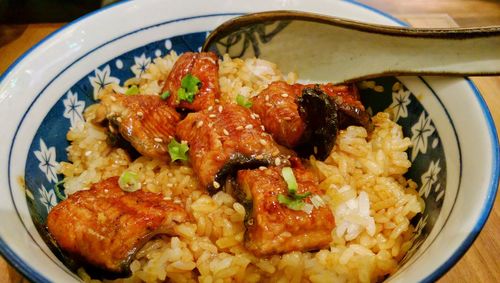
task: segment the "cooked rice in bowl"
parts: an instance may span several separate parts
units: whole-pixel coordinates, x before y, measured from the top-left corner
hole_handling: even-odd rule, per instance
[[[335,227],[332,231],[332,241],[329,248],[313,252],[295,252],[264,258],[258,258],[244,248],[245,208],[230,195],[220,191],[212,196],[200,186],[189,163],[168,163],[163,160],[145,157],[140,157],[133,161],[123,149],[114,148],[107,144],[106,128],[94,124],[91,120],[100,115],[96,106],[89,106],[85,114],[86,122],[70,129],[66,137],[71,143],[68,149],[69,162],[62,162],[60,172],[65,175],[65,191],[68,195],[87,188],[92,184],[127,171],[138,173],[143,190],[164,194],[165,198],[184,205],[192,221],[178,225],[175,229],[177,237],[160,236],[146,244],[138,253],[131,265],[132,274],[130,278],[116,280],[123,282],[153,282],[169,280],[180,282],[192,281],[211,282],[241,281],[248,282],[270,281],[275,282],[369,282],[378,281],[395,272],[399,262],[411,247],[414,228],[409,221],[424,210],[424,203],[416,190],[417,184],[403,177],[411,165],[406,152],[411,143],[409,138],[404,137],[400,126],[391,120],[389,113],[378,113],[372,119],[375,129],[369,135],[364,127],[352,126],[339,132],[334,148],[328,158],[322,162],[311,158],[309,162],[320,179],[320,187],[326,191],[325,199],[335,217]],[[226,56],[219,63],[219,79],[222,101],[235,103],[237,94],[252,98],[274,81],[283,80],[294,84],[298,79],[296,74],[282,74],[275,64],[259,59],[232,59]],[[162,88],[162,79],[167,76],[179,56],[173,52],[163,58],[156,58],[142,77],[129,79],[123,86],[109,85],[103,92],[125,92],[130,85],[138,85],[141,93],[160,95]],[[81,268],[78,273],[86,281],[93,281]]]

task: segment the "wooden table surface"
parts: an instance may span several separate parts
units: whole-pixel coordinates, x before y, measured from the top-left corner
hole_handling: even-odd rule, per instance
[[[409,1],[391,0],[359,0],[361,2],[391,14],[417,27],[446,27],[459,26],[464,27],[496,25],[500,26],[500,1],[492,0],[413,0]],[[497,197],[494,207],[484,228],[477,239],[461,260],[447,273],[438,281],[443,283],[452,282],[500,282],[500,198]],[[25,51],[49,34],[63,25],[55,22],[55,24],[0,25],[0,74]],[[500,77],[474,77],[473,81],[480,90],[492,113],[498,131],[500,132]],[[25,280],[16,272],[0,257],[0,282],[20,282]]]

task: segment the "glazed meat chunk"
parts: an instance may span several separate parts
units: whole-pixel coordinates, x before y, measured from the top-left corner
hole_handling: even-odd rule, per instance
[[[133,95],[129,96],[118,94],[106,94],[101,99],[101,104],[104,108],[112,130],[116,128],[123,138],[129,142],[140,153],[145,156],[164,158],[168,157],[168,145],[170,141],[175,135],[175,131],[177,124],[180,120],[179,114],[172,108],[167,105],[160,97],[151,95]]]
[[[247,219],[246,224],[247,228],[245,245],[250,251],[259,256],[277,254],[295,251],[308,251],[327,247],[331,241],[331,232],[334,227],[334,220],[332,212],[326,205],[313,208],[310,214],[300,210],[293,210],[278,201],[278,194],[286,195],[288,191],[287,185],[281,173],[282,168],[276,167],[270,167],[266,169],[244,170],[238,172],[237,177],[238,190],[246,198],[241,202],[252,205],[247,211]],[[298,185],[297,193],[302,194],[309,192],[313,195],[324,195],[318,187],[318,182],[312,172],[304,168],[292,168]],[[310,204],[310,198],[305,198],[305,202]]]
[[[189,144],[189,158],[201,184],[211,190],[220,188],[227,175],[241,168],[250,168],[268,164],[281,154],[280,150],[269,134],[265,133],[258,117],[248,109],[234,104],[212,106],[204,111],[188,114],[186,118],[178,124],[177,136]]]
[[[361,125],[371,129],[370,118],[359,100],[359,96],[354,85],[346,86],[336,86],[331,84],[319,85],[305,85],[297,84],[291,85],[281,81],[272,83],[257,96],[252,98],[252,110],[260,116],[266,129],[278,143],[295,150],[304,157],[314,154],[318,159],[326,159],[334,144],[337,131],[351,125]]]
[[[320,159],[325,159],[332,149],[338,129],[338,118],[337,107],[331,98],[327,95],[317,86],[311,88],[298,84],[294,85],[290,85],[285,82],[273,82],[257,96],[252,99],[252,110],[259,115],[266,129],[278,143],[294,149],[302,156],[306,158],[313,154]]]
[[[141,190],[129,193],[121,190],[118,184],[118,177],[112,177],[91,186],[90,190],[76,192],[60,203],[51,210],[47,219],[47,228],[61,249],[67,253],[70,257],[75,258],[91,269],[101,271],[109,277],[124,276],[130,273],[129,265],[135,254],[152,236],[162,233],[172,234],[174,225],[184,222],[188,216],[182,207],[164,199],[162,195],[143,191]]]
[[[179,57],[168,76],[163,91],[169,91],[170,95],[167,100],[170,106],[180,109],[185,109],[195,111],[199,111],[214,105],[216,100],[220,95],[218,69],[218,58],[213,52],[204,52],[198,53],[186,52]],[[196,85],[196,89],[191,92],[192,98],[185,98],[189,95],[190,90],[185,88],[187,84]]]
[[[296,100],[300,95],[301,87],[297,85],[291,85],[282,81],[272,83],[257,96],[252,99],[252,110],[260,116],[267,131],[272,134],[273,138],[280,144],[292,148],[299,144],[306,127],[305,123],[299,113],[299,107]]]

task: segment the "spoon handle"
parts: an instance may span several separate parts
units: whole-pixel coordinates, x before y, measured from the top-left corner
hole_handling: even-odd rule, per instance
[[[306,79],[327,81],[338,83],[388,75],[500,75],[500,27],[444,29],[420,29],[375,25],[303,12],[287,11],[274,11],[247,15],[229,21],[218,27],[206,40],[203,50],[209,50],[226,53],[233,57],[260,57],[277,63],[282,70],[299,72],[301,77]]]

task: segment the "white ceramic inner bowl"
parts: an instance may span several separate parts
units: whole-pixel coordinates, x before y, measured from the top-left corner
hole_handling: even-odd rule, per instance
[[[101,74],[106,71],[104,64],[112,61],[119,70],[123,62],[114,59],[125,53],[153,42],[162,41],[166,45],[156,52],[163,54],[172,47],[167,39],[180,35],[209,31],[228,19],[244,13],[273,10],[301,10],[385,25],[400,25],[404,23],[364,5],[350,1],[315,0],[311,1],[225,0],[215,2],[190,0],[176,1],[145,0],[124,2],[101,10],[73,22],[36,45],[13,65],[0,79],[0,120],[2,124],[2,142],[0,146],[0,169],[3,177],[0,181],[0,251],[8,261],[30,279],[37,282],[72,282],[78,280],[52,253],[36,229],[27,200],[42,202],[40,192],[25,191],[18,179],[31,175],[29,160],[34,158],[30,148],[34,146],[41,152],[50,153],[53,145],[38,140],[39,134],[45,132],[64,140],[71,118],[65,128],[59,124],[42,124],[50,110],[64,97],[69,100],[69,89],[90,74]],[[389,280],[395,282],[434,281],[447,271],[465,252],[483,227],[493,203],[498,185],[499,163],[497,134],[490,113],[475,86],[468,79],[435,77],[399,77],[399,81],[416,97],[427,113],[422,119],[431,119],[440,139],[445,156],[446,180],[442,187],[434,186],[427,188],[440,197],[440,211],[419,222],[422,227],[428,222],[434,223],[417,250]],[[431,151],[437,142],[430,141],[420,152]],[[44,197],[47,208],[52,199],[52,194]],[[53,184],[50,173],[46,173],[48,182]],[[64,148],[53,148],[58,155]]]

